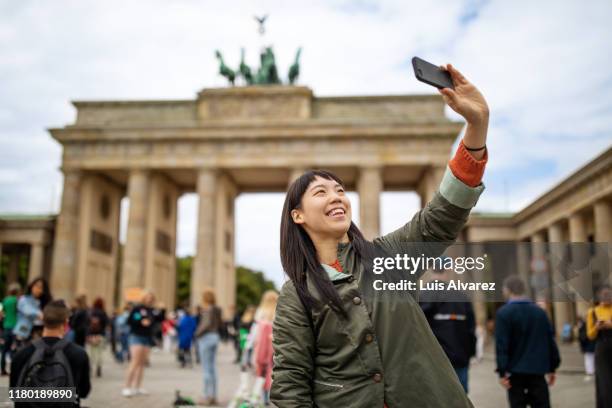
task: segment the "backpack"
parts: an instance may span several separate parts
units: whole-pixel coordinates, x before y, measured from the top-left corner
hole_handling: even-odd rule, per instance
[[[24,367],[19,377],[17,384],[18,387],[36,387],[40,388],[61,387],[76,387],[72,371],[68,360],[64,352],[65,348],[71,344],[65,339],[61,339],[52,346],[48,345],[42,338],[34,341],[32,344],[36,349]]]

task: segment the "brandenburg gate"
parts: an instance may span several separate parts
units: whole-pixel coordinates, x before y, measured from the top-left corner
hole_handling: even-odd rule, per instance
[[[203,287],[215,288],[221,308],[235,303],[234,232],[234,199],[242,192],[283,192],[293,179],[309,168],[325,168],[336,172],[360,198],[360,227],[368,238],[378,236],[380,228],[380,195],[382,191],[415,190],[426,203],[436,190],[450,155],[452,147],[463,125],[444,117],[444,102],[439,95],[316,97],[308,87],[272,85],[204,89],[192,100],[140,101],[73,101],[77,112],[75,124],[49,130],[63,148],[62,170],[64,182],[60,213],[57,220],[51,276],[54,297],[71,299],[82,292],[92,298],[100,295],[111,305],[116,288],[122,296],[131,288],[149,288],[156,294],[158,300],[171,307],[175,302],[176,273],[175,254],[176,243],[177,201],[182,194],[193,192],[198,194],[197,245],[191,279],[191,301],[198,304]],[[127,236],[123,253],[119,256],[120,202],[125,195],[129,198]],[[262,240],[268,239],[266,230],[259,232]]]

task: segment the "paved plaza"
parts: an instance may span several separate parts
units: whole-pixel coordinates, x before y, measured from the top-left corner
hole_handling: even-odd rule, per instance
[[[104,375],[102,379],[92,378],[92,391],[88,399],[83,401],[83,407],[100,408],[110,407],[159,408],[171,408],[174,400],[175,390],[180,389],[182,394],[197,399],[202,385],[202,374],[199,366],[180,370],[173,355],[156,350],[152,353],[151,366],[146,372],[144,386],[151,394],[127,399],[120,395],[125,367],[112,361],[108,353],[104,368]],[[594,407],[594,382],[583,382],[582,365],[582,357],[575,346],[561,346],[563,361],[557,380],[557,384],[551,389],[553,407]],[[492,350],[488,349],[482,363],[473,365],[470,372],[470,397],[476,407],[489,408],[501,408],[507,405],[504,390],[498,385],[494,372],[494,362]],[[239,367],[232,363],[234,356],[233,348],[228,344],[223,344],[220,348],[218,363],[220,377],[219,386],[220,406],[226,406],[238,385],[239,377]],[[2,385],[6,386],[7,379],[3,376]]]

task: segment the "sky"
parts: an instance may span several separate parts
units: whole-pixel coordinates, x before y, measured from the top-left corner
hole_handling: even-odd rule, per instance
[[[489,160],[484,180],[486,189],[475,210],[480,211],[518,211],[612,145],[612,55],[609,44],[612,37],[612,1],[548,1],[335,1],[205,1],[201,0],[95,1],[0,1],[0,213],[57,213],[62,190],[61,147],[45,129],[73,124],[76,115],[71,100],[193,99],[202,88],[227,86],[219,74],[214,50],[221,49],[227,65],[238,66],[241,47],[245,47],[247,64],[257,66],[259,47],[272,44],[281,74],[285,76],[299,46],[303,47],[299,84],[312,88],[316,96],[415,94],[436,93],[434,89],[415,80],[410,61],[415,55],[438,64],[450,62],[482,91],[490,107]],[[279,285],[284,279],[277,250],[283,194],[241,194],[236,201],[236,262],[263,272]],[[404,224],[418,208],[419,200],[415,193],[382,193],[382,234]],[[197,217],[197,197],[191,193],[179,199],[177,254],[194,254]],[[259,37],[253,15],[269,14],[264,38]],[[354,214],[358,214],[358,196],[351,194]],[[447,116],[456,121],[462,119],[447,107]],[[122,240],[125,235],[126,217],[122,217]]]

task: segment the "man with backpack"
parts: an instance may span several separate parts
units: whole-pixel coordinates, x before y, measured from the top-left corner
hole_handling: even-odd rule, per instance
[[[83,348],[63,338],[70,311],[62,300],[56,300],[48,303],[43,310],[43,329],[42,338],[36,340],[16,353],[11,362],[10,387],[37,387],[41,388],[64,387],[76,387],[77,398],[75,404],[57,403],[57,406],[80,407],[80,399],[87,397],[91,389],[89,374],[89,359]],[[37,403],[16,403],[15,407],[22,407],[37,406]],[[54,406],[49,403],[44,406]]]

